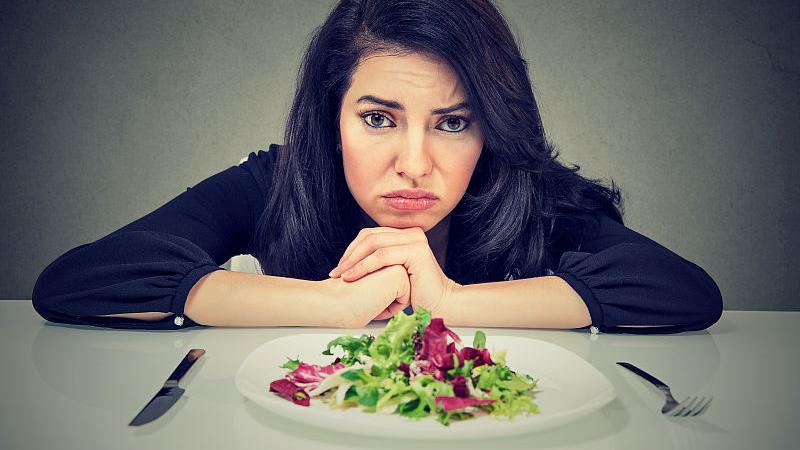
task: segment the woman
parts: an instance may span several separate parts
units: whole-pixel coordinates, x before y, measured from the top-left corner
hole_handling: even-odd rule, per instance
[[[623,225],[619,190],[584,178],[556,161],[557,153],[545,137],[524,61],[506,22],[489,0],[342,0],[316,32],[303,59],[283,145],[250,154],[247,161],[208,178],[151,213],[97,241],[70,250],[44,269],[33,291],[34,308],[50,321],[124,328],[174,329],[199,324],[221,326],[270,326],[287,325],[361,327],[375,319],[385,319],[409,307],[427,309],[451,326],[579,328],[590,326],[593,332],[676,332],[706,328],[718,320],[723,303],[714,281],[699,267]],[[230,272],[218,267],[233,255],[250,253],[258,258],[265,275]]]

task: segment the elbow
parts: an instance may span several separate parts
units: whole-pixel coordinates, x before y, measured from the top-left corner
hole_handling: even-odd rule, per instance
[[[718,285],[707,272],[697,265],[682,258],[677,260],[671,253],[664,252],[651,254],[661,258],[649,258],[651,262],[655,261],[653,274],[659,274],[648,278],[652,283],[645,283],[646,288],[625,304],[634,307],[627,315],[630,323],[618,324],[624,327],[641,327],[655,333],[669,333],[706,330],[720,320],[723,309],[723,299]],[[636,311],[641,312],[641,297],[648,298],[648,309],[640,317]],[[632,329],[626,328],[626,332]]]
[[[57,321],[57,315],[54,308],[54,296],[50,295],[49,289],[49,284],[45,277],[45,271],[37,277],[31,296],[33,309],[43,318],[48,321],[55,322]]]
[[[698,265],[668,251],[664,255],[663,271],[672,275],[667,278],[667,283],[662,285],[665,294],[664,313],[665,320],[675,319],[670,324],[677,326],[678,331],[698,331],[707,329],[719,321],[723,310],[723,299],[718,285],[708,273]],[[671,301],[666,299],[672,297]]]
[[[714,280],[702,269],[698,266],[692,264],[697,273],[692,282],[685,284],[692,287],[677,295],[682,299],[681,303],[684,305],[683,315],[686,319],[683,324],[683,331],[697,331],[706,329],[718,322],[721,317],[723,309],[723,301],[720,289]]]
[[[71,297],[70,292],[76,291],[76,286],[81,283],[75,276],[77,270],[75,265],[70,262],[70,258],[91,244],[83,244],[71,249],[57,258],[44,268],[38,277],[34,285],[31,296],[33,309],[46,320],[54,323],[77,324],[82,323],[77,316],[69,313],[69,306]]]
[[[702,330],[710,327],[719,321],[721,317],[723,309],[723,301],[720,289],[713,279],[709,275],[704,272],[703,282],[704,288],[698,292],[696,302],[698,306],[696,317],[697,319],[693,325],[692,330]]]
[[[32,305],[34,309],[41,317],[50,322],[59,323],[78,323],[77,318],[71,316],[65,311],[64,304],[64,296],[59,293],[63,287],[58,275],[59,271],[51,263],[39,276],[36,281],[31,295]]]

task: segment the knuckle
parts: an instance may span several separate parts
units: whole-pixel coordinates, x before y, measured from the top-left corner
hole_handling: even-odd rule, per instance
[[[370,248],[374,248],[378,246],[378,236],[375,234],[368,234],[364,239],[365,244]]]
[[[375,258],[379,259],[377,260],[382,260],[386,259],[389,255],[389,250],[386,248],[378,248],[374,253]]]
[[[403,277],[407,277],[407,273],[405,269],[405,268],[400,265],[393,265],[387,267],[387,272],[393,276],[398,277],[402,276]]]
[[[364,262],[362,261],[352,266],[347,272],[349,272],[347,276],[351,276],[359,274],[364,272],[367,268]]]

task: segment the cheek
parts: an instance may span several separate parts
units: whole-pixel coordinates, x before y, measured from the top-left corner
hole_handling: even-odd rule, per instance
[[[480,155],[480,147],[479,149],[466,152],[468,156],[463,155],[458,158],[454,158],[446,162],[443,166],[449,168],[446,177],[449,190],[455,193],[463,194],[466,190],[468,186]]]
[[[371,175],[374,176],[374,170],[370,170],[371,165],[358,150],[349,147],[348,150],[343,151],[343,165],[346,179],[350,187],[351,191],[355,192],[356,190],[361,189],[369,183]]]
[[[346,182],[351,193],[356,200],[365,200],[372,196],[372,188],[378,184],[379,172],[376,168],[380,163],[369,156],[375,152],[370,152],[368,148],[364,148],[364,143],[359,144],[357,140],[348,142],[344,136],[342,138],[342,160],[345,178]]]
[[[376,185],[376,181],[380,178],[381,168],[386,166],[387,161],[381,155],[387,153],[376,151],[376,148],[380,146],[381,142],[365,134],[360,120],[357,116],[340,119],[340,135],[342,147],[342,158],[345,175],[351,190],[355,194],[359,191],[369,192],[367,187]]]

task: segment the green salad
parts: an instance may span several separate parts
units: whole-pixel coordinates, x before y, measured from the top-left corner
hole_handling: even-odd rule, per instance
[[[268,390],[301,406],[309,406],[313,397],[336,408],[359,407],[368,412],[399,415],[416,419],[434,415],[445,427],[455,420],[464,420],[483,415],[511,419],[520,414],[534,414],[540,412],[533,398],[536,382],[531,376],[515,372],[505,365],[506,350],[498,351],[491,355],[485,345],[486,337],[482,330],[476,333],[471,347],[462,345],[459,336],[445,326],[442,318],[431,318],[430,312],[420,309],[410,315],[403,313],[395,315],[377,337],[367,334],[358,337],[344,335],[329,342],[321,355],[333,356],[332,350],[339,347],[343,354],[327,366],[314,365],[290,358],[281,366],[289,371],[283,378],[271,382]]]

